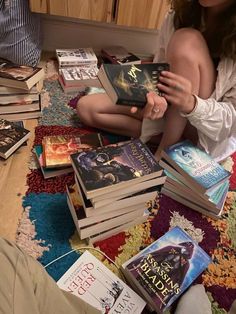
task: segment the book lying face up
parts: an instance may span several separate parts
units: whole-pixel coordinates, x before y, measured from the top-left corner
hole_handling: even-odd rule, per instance
[[[154,91],[158,94],[157,84],[159,80],[160,73],[165,70],[169,70],[169,65],[166,63],[152,63],[148,64],[134,64],[130,65],[108,64],[102,64],[102,65],[98,73],[98,78],[100,81],[106,92],[111,99],[113,103],[131,106],[144,107],[146,103],[146,94],[150,91]]]
[[[165,234],[142,251],[130,259],[122,265],[123,272],[129,282],[143,297],[147,302],[150,308],[158,313],[164,312],[193,282],[207,267],[211,260],[207,253],[186,233],[180,227],[174,227]]]

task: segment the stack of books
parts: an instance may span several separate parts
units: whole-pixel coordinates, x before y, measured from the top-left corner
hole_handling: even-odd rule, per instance
[[[78,48],[76,49],[56,49],[56,54],[59,66],[59,81],[64,92],[68,93],[80,91],[89,86],[100,87],[100,83],[97,77],[98,69],[98,60],[92,48]]]
[[[34,152],[40,168],[45,179],[69,173],[74,171],[71,164],[70,154],[83,151],[102,146],[102,140],[100,134],[96,133],[80,135],[82,134],[69,135],[65,135],[45,136],[42,141],[42,145],[36,145],[34,148]]]
[[[4,159],[6,159],[13,153],[24,143],[27,141],[30,135],[30,131],[24,128],[23,124],[18,121],[18,123],[14,122],[11,122],[4,119],[0,119],[0,157]]]
[[[208,154],[188,141],[184,141],[168,147],[169,148],[161,152],[161,159],[159,163],[165,170],[167,177],[166,181],[162,189],[162,193],[185,205],[214,219],[220,218],[221,216],[229,187],[230,172],[227,171]]]
[[[75,186],[67,188],[67,194],[68,204],[78,232],[81,239],[86,239],[91,243],[104,239],[129,227],[146,221],[148,217],[147,202],[156,198],[159,186],[163,184],[166,178],[163,171],[146,145],[139,140],[132,140],[130,141],[106,146],[93,150],[85,152],[77,153],[71,155],[72,165],[75,172]]]
[[[25,66],[11,63],[11,62],[1,59],[0,60],[0,117],[7,120],[12,121],[22,120],[26,119],[37,118],[41,115],[41,104],[40,93],[42,89],[43,85],[44,70],[37,67]]]

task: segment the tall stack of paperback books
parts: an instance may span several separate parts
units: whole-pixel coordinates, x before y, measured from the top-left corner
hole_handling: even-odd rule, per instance
[[[12,121],[34,118],[38,118],[41,114],[41,108],[40,93],[42,89],[43,85],[44,70],[40,68],[15,64],[5,60],[0,59],[0,117],[7,120]]]
[[[219,218],[221,216],[229,187],[230,172],[227,171],[208,154],[188,141],[184,141],[171,146],[162,152],[159,164],[164,168],[167,175],[166,181],[162,189],[162,193],[185,205],[190,208],[200,212],[203,214],[215,219]]]
[[[98,60],[95,53],[92,48],[79,48],[75,49],[56,49],[56,54],[58,62],[59,68],[59,81],[64,92],[67,93],[76,92],[82,90],[86,87],[90,86],[99,87],[101,86],[99,81],[97,77],[98,69],[98,65],[97,67]]]
[[[165,182],[165,176],[161,168],[148,148],[139,140],[132,140],[127,142],[106,146],[85,152],[77,153],[71,155],[72,165],[75,172],[75,186],[67,188],[68,204],[70,209],[76,226],[81,239],[89,239],[90,243],[106,238],[129,227],[144,222],[148,217],[148,213],[146,203],[155,199],[160,186]]]

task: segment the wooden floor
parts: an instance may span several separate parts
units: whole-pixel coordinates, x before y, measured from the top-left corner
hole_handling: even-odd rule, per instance
[[[27,190],[26,181],[26,176],[29,170],[28,166],[28,162],[30,158],[30,154],[32,146],[34,135],[34,129],[37,124],[37,119],[31,120],[25,120],[25,128],[31,131],[31,136],[27,143],[27,146],[23,146],[18,149],[13,155],[6,160],[0,160],[0,236],[6,238],[10,240],[14,240],[15,238],[18,222],[22,212],[22,198]]]

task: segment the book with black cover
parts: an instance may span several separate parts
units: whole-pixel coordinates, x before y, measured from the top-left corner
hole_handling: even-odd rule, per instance
[[[108,64],[102,64],[99,70],[98,74],[98,78],[106,91],[112,102],[121,105],[126,105],[131,106],[144,107],[146,103],[146,94],[150,91],[154,91],[158,93],[157,85],[161,71],[165,70],[169,70],[169,65],[166,63],[149,63],[147,64],[134,64],[130,65]]]
[[[44,77],[44,71],[42,68],[22,65],[12,63],[12,62],[2,59],[0,59],[0,85],[29,90]]]
[[[30,131],[26,129],[23,127],[18,126],[14,123],[8,121],[4,119],[0,119],[0,157],[6,159],[19,147],[28,139],[30,135]]]
[[[111,145],[99,148],[98,149],[85,152],[77,153],[71,155],[72,165],[87,198],[91,198],[95,196],[104,194],[108,192],[127,187],[134,184],[152,179],[160,176],[163,171],[147,146],[138,139],[126,142],[121,145]]]
[[[110,62],[108,63],[125,65],[130,64],[141,64],[141,59],[137,56],[131,52],[128,52],[127,49],[121,46],[108,46],[101,49],[101,55],[103,59],[105,62],[106,64],[106,61]]]
[[[150,245],[123,264],[122,269],[127,279],[133,288],[140,293],[147,302],[151,309],[153,309],[158,313],[163,313],[193,282],[208,266],[211,260],[207,253],[184,231],[178,227],[174,227]]]

